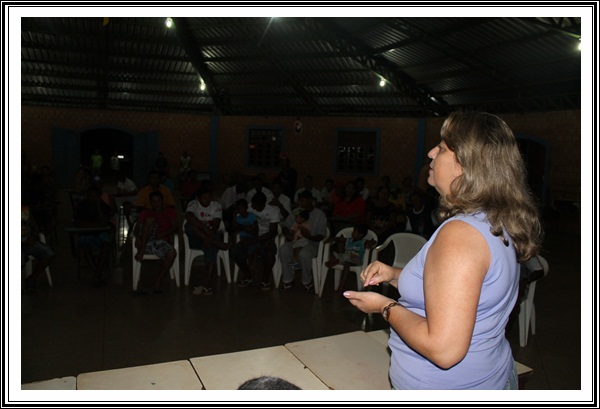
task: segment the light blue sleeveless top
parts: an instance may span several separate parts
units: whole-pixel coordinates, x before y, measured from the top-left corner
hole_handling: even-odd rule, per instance
[[[504,332],[509,316],[518,295],[519,266],[511,238],[505,232],[505,236],[509,241],[509,246],[505,245],[501,238],[493,236],[484,213],[476,213],[469,215],[459,215],[451,218],[443,223],[415,257],[409,262],[401,273],[398,281],[399,301],[406,308],[422,316],[426,316],[425,309],[423,279],[424,266],[428,249],[442,227],[451,220],[460,220],[469,224],[477,229],[485,239],[490,249],[491,259],[490,267],[484,279],[477,309],[476,321],[470,346],[465,358],[450,369],[441,369],[413,350],[391,329],[389,345],[392,352],[390,370],[390,378],[394,389],[503,389],[513,367],[512,352]]]

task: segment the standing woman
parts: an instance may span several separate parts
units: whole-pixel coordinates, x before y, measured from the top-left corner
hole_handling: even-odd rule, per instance
[[[431,161],[428,181],[440,194],[440,206],[444,221],[417,255],[402,270],[374,261],[360,274],[365,286],[387,282],[397,287],[401,296],[397,302],[375,292],[344,292],[349,301],[365,313],[381,313],[392,327],[389,344],[392,354],[389,376],[394,389],[517,389],[517,374],[510,346],[503,332],[518,295],[519,263],[526,261],[538,252],[543,235],[536,205],[526,183],[526,171],[513,133],[501,118],[485,113],[452,113],[441,127],[441,142],[427,154]]]

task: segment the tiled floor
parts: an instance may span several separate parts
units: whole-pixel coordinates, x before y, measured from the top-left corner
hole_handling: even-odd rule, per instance
[[[165,277],[163,294],[144,296],[131,294],[131,246],[124,246],[120,259],[120,266],[113,273],[109,284],[100,288],[92,287],[88,268],[83,266],[81,279],[77,278],[75,261],[70,252],[68,235],[64,231],[65,223],[72,217],[67,192],[60,192],[61,209],[57,238],[48,240],[59,254],[51,266],[54,288],[49,288],[44,277],[40,277],[38,289],[21,295],[21,384],[89,372],[187,359],[197,357],[281,345],[291,342],[365,329],[376,330],[387,326],[380,316],[369,317],[355,309],[347,300],[332,291],[332,282],[327,284],[322,298],[298,289],[286,294],[276,290],[263,291],[259,288],[238,288],[234,285],[228,285],[223,274],[219,279],[212,297],[193,296],[191,287],[176,288],[175,283]],[[515,359],[535,370],[526,385],[527,389],[555,389],[576,390],[581,388],[581,274],[580,235],[577,223],[563,219],[548,225],[543,254],[550,263],[550,274],[538,283],[535,298],[537,321],[536,335],[531,335],[527,347],[518,346],[519,330],[517,322],[509,335]],[[142,268],[142,286],[152,278],[157,266],[146,262]],[[203,266],[200,258],[193,265],[191,285],[196,284]]]

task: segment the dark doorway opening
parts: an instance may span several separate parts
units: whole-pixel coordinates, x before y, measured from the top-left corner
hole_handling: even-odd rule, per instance
[[[133,135],[125,131],[112,128],[97,128],[81,132],[81,153],[80,159],[82,164],[90,164],[90,158],[94,153],[97,148],[103,157],[102,170],[102,175],[107,176],[110,174],[110,159],[115,151],[121,157],[119,162],[120,166],[120,170],[125,172],[128,177],[131,177],[133,173]]]

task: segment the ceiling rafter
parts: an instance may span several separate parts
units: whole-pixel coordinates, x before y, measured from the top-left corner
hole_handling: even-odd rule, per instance
[[[399,71],[398,67],[381,57],[374,55],[372,50],[367,46],[350,37],[344,30],[329,20],[309,18],[303,20],[310,29],[317,30],[321,32],[325,32],[330,41],[334,45],[340,50],[346,51],[351,50],[355,60],[369,68],[376,74],[382,77],[387,81],[394,85],[399,91],[406,94],[425,107],[433,113],[438,109],[437,104],[432,104],[427,91],[417,86],[415,80]]]
[[[576,38],[561,31],[577,32],[581,27],[579,17],[541,17],[537,19],[441,17],[426,18],[372,17],[347,18],[343,17],[279,18],[272,21],[267,17],[181,17],[176,19],[176,29],[167,29],[161,17],[110,18],[108,25],[103,25],[102,18],[28,17],[21,20],[21,68],[22,104],[62,106],[86,107],[173,112],[266,115],[435,116],[457,109],[483,109],[495,112],[522,112],[580,108],[581,102],[581,59]],[[200,78],[204,79],[209,92],[199,90]],[[378,87],[381,76],[391,85]]]
[[[195,43],[187,22],[184,18],[176,17],[178,18],[173,18],[174,24],[174,28],[177,37],[180,41],[184,50],[189,57],[192,64],[206,85],[206,90],[214,102],[217,112],[226,113],[227,107],[222,94],[222,90],[217,87],[210,71],[207,67],[202,55],[201,46],[200,44]]]
[[[495,67],[484,63],[480,58],[476,58],[470,53],[458,48],[453,44],[439,37],[428,36],[426,34],[423,41],[441,53],[446,54],[451,53],[452,57],[460,61],[466,66],[471,68],[475,71],[490,77],[504,86],[520,94],[524,93],[529,94],[529,87],[525,84],[513,78],[508,77],[506,73],[503,75],[499,74]],[[403,27],[408,27],[410,31],[419,33],[423,31],[412,22],[404,18],[396,18],[394,26],[398,27],[401,23]]]

